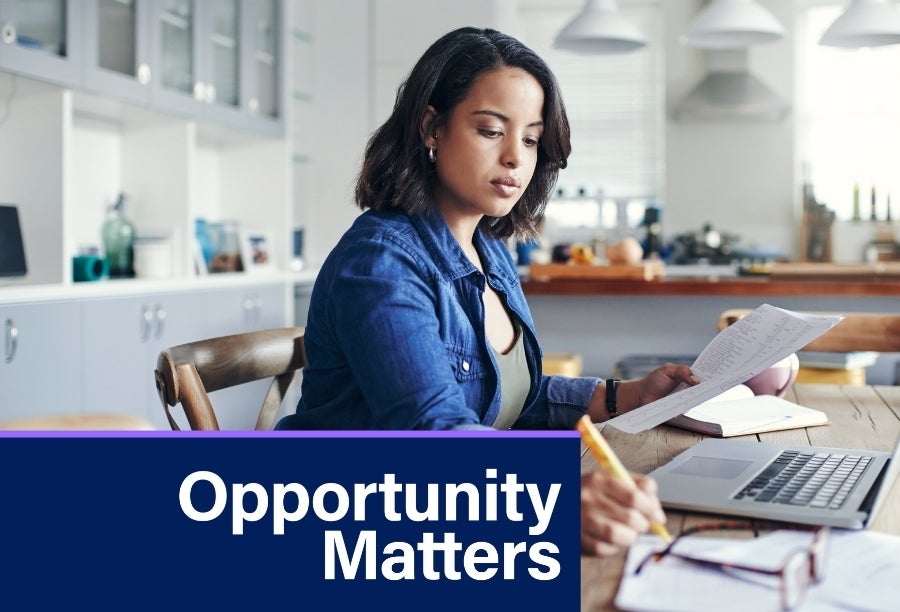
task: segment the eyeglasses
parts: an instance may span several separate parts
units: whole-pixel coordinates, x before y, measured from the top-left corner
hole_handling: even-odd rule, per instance
[[[742,571],[778,577],[782,607],[786,610],[790,610],[800,605],[804,600],[810,584],[820,582],[825,578],[827,557],[830,539],[830,530],[827,526],[812,528],[813,540],[808,548],[796,548],[787,553],[776,569],[766,569],[699,558],[677,552],[674,548],[679,541],[686,536],[702,532],[730,530],[755,530],[764,525],[759,523],[735,522],[720,523],[700,525],[683,531],[661,551],[651,553],[641,561],[634,573],[639,574],[651,560],[658,563],[667,556],[676,558],[689,562],[726,571]],[[808,526],[789,525],[793,528],[811,530]],[[785,524],[778,524],[777,527],[784,528]]]

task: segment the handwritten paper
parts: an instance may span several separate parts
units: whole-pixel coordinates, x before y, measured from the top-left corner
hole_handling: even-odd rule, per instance
[[[617,607],[628,610],[701,612],[705,610],[758,611],[781,609],[778,578],[747,572],[732,572],[701,566],[669,556],[658,563],[651,561],[640,574],[635,574],[636,567],[648,554],[665,547],[661,539],[650,535],[641,537],[629,550],[624,574],[615,601]],[[894,612],[900,597],[900,537],[876,532],[832,530],[825,580],[811,585],[800,611],[859,610],[874,612]],[[812,539],[811,532],[779,530],[758,538],[746,539],[726,539],[703,537],[688,537],[676,544],[677,552],[718,562],[728,562],[762,568],[777,568],[789,551],[808,547]]]
[[[611,419],[607,424],[627,433],[637,433],[656,426],[744,382],[822,335],[842,319],[842,315],[813,315],[795,312],[764,304],[720,332],[704,349],[691,366],[692,371],[701,382],[693,386],[683,385],[670,395]]]

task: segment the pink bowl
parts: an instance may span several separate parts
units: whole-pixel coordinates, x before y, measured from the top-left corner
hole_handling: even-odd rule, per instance
[[[799,361],[796,353],[792,354],[771,366],[762,372],[744,382],[756,395],[773,395],[782,398],[796,379],[799,369]]]

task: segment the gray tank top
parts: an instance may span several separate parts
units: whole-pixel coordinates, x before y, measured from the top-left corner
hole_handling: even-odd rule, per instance
[[[530,375],[525,354],[523,336],[518,325],[516,331],[517,335],[515,343],[507,353],[502,354],[491,347],[499,367],[499,383],[501,395],[501,404],[499,413],[492,427],[496,429],[509,429],[519,417],[523,409],[525,401],[530,390]]]

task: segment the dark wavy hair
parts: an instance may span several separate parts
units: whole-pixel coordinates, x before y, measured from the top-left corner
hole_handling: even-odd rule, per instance
[[[484,217],[481,228],[498,238],[536,236],[547,201],[554,189],[560,169],[565,168],[571,149],[569,124],[557,81],[548,66],[536,53],[514,38],[491,29],[465,27],[447,33],[429,47],[413,68],[405,82],[399,88],[391,116],[377,129],[368,142],[362,167],[357,181],[355,199],[359,208],[381,210],[394,206],[411,214],[425,211],[430,207],[437,176],[433,164],[429,163],[420,130],[427,106],[431,105],[436,111],[430,131],[445,123],[453,109],[467,96],[476,78],[486,72],[503,67],[520,68],[534,77],[544,89],[542,116],[544,128],[539,144],[536,168],[532,179],[512,211],[502,218]]]

